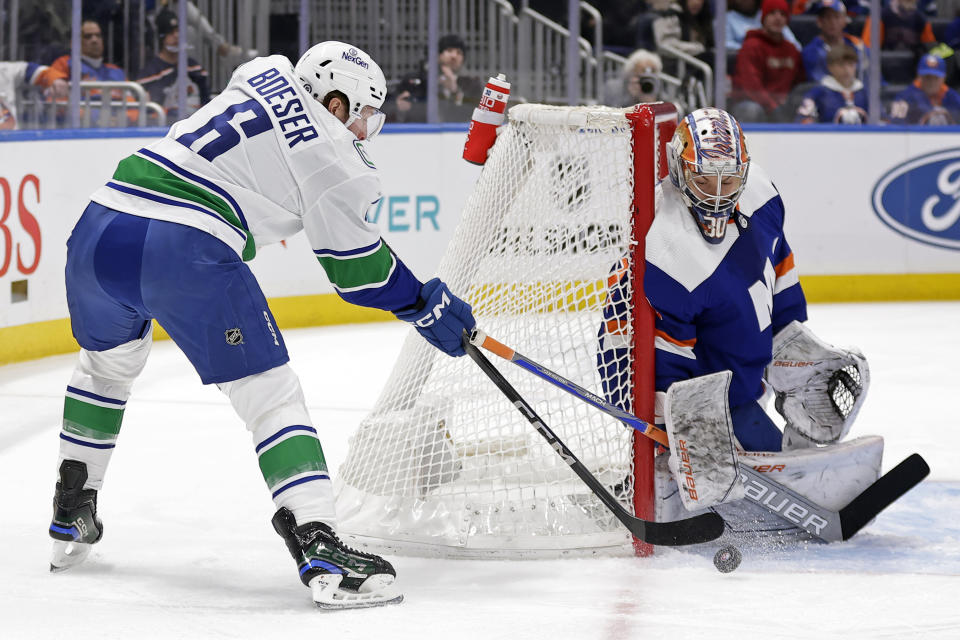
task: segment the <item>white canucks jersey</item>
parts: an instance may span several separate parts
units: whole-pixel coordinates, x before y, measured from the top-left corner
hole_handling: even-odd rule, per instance
[[[111,181],[94,193],[91,200],[118,211],[190,226],[211,234],[233,248],[245,261],[253,258],[258,247],[278,242],[304,229],[313,250],[339,294],[352,302],[394,310],[415,301],[419,284],[382,241],[377,227],[366,220],[367,210],[381,198],[381,182],[366,149],[345,126],[300,86],[290,62],[284,55],[257,58],[239,67],[222,93],[190,117],[173,125],[165,137],[121,161]]]

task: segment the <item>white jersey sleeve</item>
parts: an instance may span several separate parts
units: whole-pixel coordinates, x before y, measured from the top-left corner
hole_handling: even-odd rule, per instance
[[[171,127],[166,137],[121,161],[112,179],[91,198],[112,209],[187,225],[209,232],[229,245],[245,260],[252,259],[258,247],[274,243],[304,229],[317,256],[338,292],[365,292],[351,301],[396,309],[417,299],[409,293],[420,284],[404,267],[404,294],[384,302],[381,289],[396,287],[398,261],[382,241],[377,227],[365,221],[368,208],[381,198],[381,183],[365,149],[336,117],[315,100],[299,84],[290,61],[281,55],[252,60],[237,69],[225,90],[202,109]]]

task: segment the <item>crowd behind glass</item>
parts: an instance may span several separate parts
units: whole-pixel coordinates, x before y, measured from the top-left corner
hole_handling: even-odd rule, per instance
[[[85,1],[79,7],[69,0],[1,0],[4,39],[0,43],[0,130],[43,128],[164,126],[197,109],[225,86],[231,69],[255,56],[281,53],[295,60],[298,54],[296,22],[289,14],[270,14],[270,36],[265,51],[240,46],[222,34],[197,3],[172,0]],[[960,46],[960,0],[884,0],[878,30],[872,30],[870,9],[856,0],[727,0],[721,53],[726,69],[717,85],[726,107],[744,122],[860,125],[868,121],[871,94],[880,96],[880,123],[951,126],[960,122]],[[595,101],[613,107],[660,99],[676,102],[681,111],[706,106],[677,88],[702,81],[719,66],[715,6],[711,0],[597,0],[592,3],[602,24],[586,14],[579,27],[587,41],[603,31],[602,49],[617,63],[602,75]],[[423,61],[411,71],[388,78],[390,90],[384,109],[390,123],[427,122],[428,85],[435,78],[438,122],[467,122],[488,76],[500,70],[482,68],[480,45],[468,43],[461,33],[445,33],[436,38],[436,51],[429,51],[423,34]],[[517,9],[533,9],[560,26],[568,22],[567,2],[516,0]],[[70,52],[76,51],[75,26],[79,23],[79,75]],[[525,99],[522,83],[514,87],[512,101]],[[879,77],[879,92],[869,92],[871,79]],[[873,32],[879,32],[879,47],[870,47]],[[700,61],[701,66],[678,64],[678,59]],[[79,91],[71,82],[79,76]]]

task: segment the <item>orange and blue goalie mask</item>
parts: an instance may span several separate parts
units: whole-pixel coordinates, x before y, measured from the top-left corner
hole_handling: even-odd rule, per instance
[[[727,222],[731,219],[746,183],[750,163],[741,127],[734,117],[721,109],[707,108],[692,112],[681,121],[668,147],[668,158],[671,180],[694,217],[705,240],[716,245],[724,239]]]

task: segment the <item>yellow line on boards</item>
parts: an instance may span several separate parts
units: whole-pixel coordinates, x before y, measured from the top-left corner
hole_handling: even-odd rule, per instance
[[[814,303],[886,302],[911,301],[960,300],[960,273],[947,273],[943,274],[881,274],[801,276],[800,280],[808,301]]]
[[[817,303],[960,300],[960,273],[952,274],[915,274],[802,276],[801,280],[808,302]],[[335,294],[312,295],[272,298],[269,302],[279,327],[283,329],[344,324],[390,321],[395,317],[391,313],[347,304]],[[8,327],[0,328],[0,365],[77,351],[79,347],[71,335],[69,319],[58,319]],[[154,335],[156,339],[170,339],[164,330],[155,324]],[[568,300],[562,307],[572,304]]]

